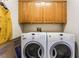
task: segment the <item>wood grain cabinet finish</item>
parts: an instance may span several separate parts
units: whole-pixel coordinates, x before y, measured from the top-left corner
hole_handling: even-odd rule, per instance
[[[58,2],[53,2],[55,3],[52,2],[50,6],[48,6],[44,7],[44,14],[43,12],[44,16],[44,23],[66,23],[66,16],[67,18],[66,14],[67,10],[66,9],[66,3]]]
[[[36,6],[36,3],[34,2],[28,2],[20,1],[19,4],[19,22],[22,23],[27,23],[31,24],[29,23],[34,24],[39,24],[40,23],[45,24],[49,24],[56,23],[54,24],[59,23],[57,24],[62,23],[66,23],[67,15],[67,2],[65,1],[61,1],[51,2],[47,2],[45,3],[50,3],[50,5],[46,6]]]
[[[24,1],[29,2],[34,1],[32,2],[39,1],[57,1],[55,2],[60,1],[68,1],[66,0],[18,0],[21,2],[26,2]]]
[[[35,7],[35,3],[31,2],[26,4],[28,5],[27,6],[25,10],[27,9],[27,12],[26,13],[28,17],[25,18],[26,22],[29,23],[42,23],[42,9],[37,7],[36,5]],[[25,14],[25,16],[26,16],[26,15]]]
[[[66,0],[50,0],[53,1],[68,1]]]

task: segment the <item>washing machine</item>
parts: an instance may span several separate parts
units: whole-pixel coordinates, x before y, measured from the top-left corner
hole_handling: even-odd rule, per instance
[[[47,38],[48,42],[48,57],[51,58],[74,58],[75,56],[75,36],[73,34],[61,33],[47,33],[47,36],[48,40]]]
[[[42,32],[33,32],[29,33],[23,33],[21,36],[21,50],[22,58],[45,58],[47,53],[46,52],[46,33]]]

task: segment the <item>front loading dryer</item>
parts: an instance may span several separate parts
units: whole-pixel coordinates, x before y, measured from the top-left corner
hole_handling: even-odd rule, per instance
[[[48,57],[51,58],[74,58],[75,56],[75,39],[73,34],[61,33],[47,33],[48,39]]]
[[[47,53],[46,52],[46,33],[41,32],[43,33],[37,32],[32,32],[30,33],[25,33],[21,35],[21,50],[22,58],[45,58]]]

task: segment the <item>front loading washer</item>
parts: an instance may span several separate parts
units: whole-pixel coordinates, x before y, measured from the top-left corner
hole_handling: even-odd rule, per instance
[[[47,33],[48,38],[47,36],[48,40],[48,57],[51,58],[74,58],[75,56],[75,38],[73,34],[61,33]]]
[[[22,58],[45,58],[47,53],[46,52],[46,33],[42,32],[43,33],[39,32],[33,32],[29,33],[25,33],[21,35],[21,50]]]

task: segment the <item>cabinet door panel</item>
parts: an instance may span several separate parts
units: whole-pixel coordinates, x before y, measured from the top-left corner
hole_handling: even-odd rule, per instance
[[[23,3],[21,2],[19,2],[19,20],[21,24],[24,20],[25,19],[23,15],[24,15],[23,8]]]
[[[23,5],[23,11],[24,15],[23,15],[25,19],[22,21],[26,23],[30,21],[27,19],[31,18],[29,17],[30,13],[29,15],[30,9],[30,5],[28,3],[24,2]]]
[[[50,5],[43,7],[43,17],[44,23],[66,23],[66,12],[67,14],[66,6],[66,2],[50,2],[49,1]]]
[[[56,7],[56,22],[59,23],[66,23],[66,17],[67,19],[66,15],[67,11],[66,5],[66,2],[57,2]]]
[[[44,23],[50,23],[54,22],[55,18],[55,3],[54,3],[48,2],[50,3],[45,3],[50,5],[45,6],[43,11],[44,13],[43,12],[44,16],[43,14],[44,19]]]
[[[36,6],[34,2],[30,2],[25,5],[27,5],[25,11],[26,9],[25,16],[28,16],[26,17],[25,17],[25,21],[28,23],[42,23],[42,18],[41,20],[42,16],[42,9],[40,7]]]
[[[66,23],[67,21],[67,2],[66,2],[64,3],[63,4],[63,12],[62,10],[63,16],[63,23]]]
[[[55,16],[56,22],[62,23],[62,3],[61,2],[57,2],[56,5],[56,15]]]

